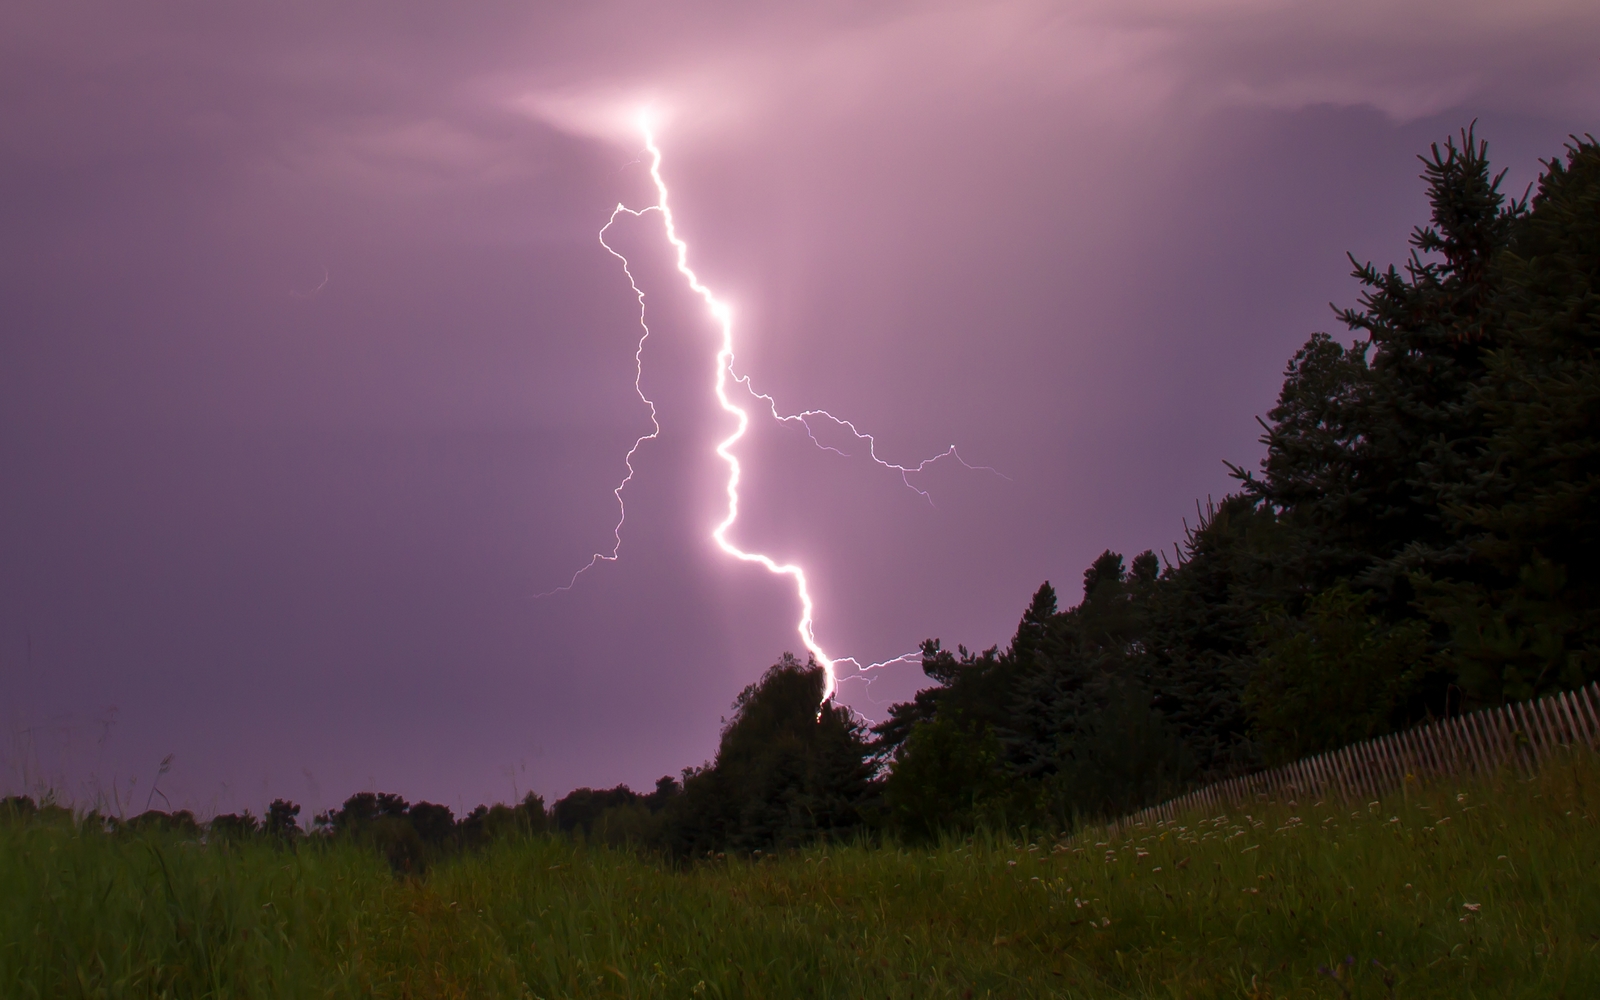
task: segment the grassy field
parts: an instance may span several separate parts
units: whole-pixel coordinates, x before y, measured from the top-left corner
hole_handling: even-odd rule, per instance
[[[1274,804],[1112,839],[1088,831],[1066,842],[981,838],[924,849],[831,846],[759,861],[723,859],[679,871],[630,854],[553,839],[511,842],[437,866],[425,879],[396,879],[379,858],[349,846],[206,845],[170,836],[87,833],[70,824],[0,825],[0,996],[6,997],[1168,997],[1600,997],[1600,767],[1586,757],[1551,767],[1536,781],[1501,779],[1421,790],[1373,805]]]

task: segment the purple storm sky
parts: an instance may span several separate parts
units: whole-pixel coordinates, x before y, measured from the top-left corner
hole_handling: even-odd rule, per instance
[[[1075,602],[1082,569],[1099,551],[1172,547],[1197,500],[1230,489],[1224,459],[1250,465],[1287,356],[1357,292],[1344,255],[1396,262],[1427,209],[1414,155],[1474,119],[1518,194],[1568,134],[1600,127],[1600,6],[1590,3],[1196,0],[960,3],[22,3],[0,14],[0,792],[52,787],[80,802],[229,811],[287,796],[317,811],[367,788],[454,806],[626,781],[637,787],[710,757],[731,698],[795,642],[792,587],[718,552],[707,535],[721,513],[722,468],[710,449],[731,427],[710,396],[715,329],[676,273],[656,215],[611,230],[649,299],[643,390],[657,402],[663,432],[636,455],[620,562],[588,571],[571,592],[536,600],[609,543],[624,452],[650,422],[632,387],[637,309],[622,269],[595,238],[615,204],[654,201],[629,112],[653,105],[678,222],[697,271],[736,311],[738,368],[789,411],[823,406],[876,433],[885,458],[911,462],[951,446],[1007,479],[942,463],[915,480],[932,505],[864,458],[819,452],[798,429],[756,420],[746,441],[740,544],[805,563],[818,604],[817,635],[833,654],[886,660],[933,636],[979,648],[1007,639],[1030,593],[1047,577]],[[844,699],[873,718],[924,680],[912,664],[845,686]],[[152,800],[149,783],[167,753],[174,761]]]

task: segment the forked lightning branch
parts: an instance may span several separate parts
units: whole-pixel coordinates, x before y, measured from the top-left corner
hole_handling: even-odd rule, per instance
[[[729,536],[739,518],[742,466],[734,448],[745,437],[751,422],[750,412],[734,398],[740,394],[760,403],[774,421],[802,424],[814,445],[843,456],[841,450],[824,444],[814,435],[812,420],[828,422],[866,444],[866,453],[876,465],[897,473],[905,485],[931,502],[927,492],[916,487],[909,477],[948,457],[970,469],[995,472],[988,467],[969,465],[953,447],[911,466],[886,461],[878,456],[875,437],[859,430],[854,423],[819,409],[783,415],[772,396],[755,390],[749,377],[735,373],[734,326],[731,308],[701,281],[688,262],[689,246],[678,233],[662,171],[662,155],[647,113],[640,113],[637,124],[649,159],[649,173],[656,191],[656,203],[638,210],[619,203],[598,235],[602,246],[620,261],[639,304],[640,334],[635,353],[635,391],[649,409],[652,430],[636,440],[625,457],[626,474],[613,491],[619,511],[610,552],[595,552],[565,585],[547,594],[571,589],[582,574],[599,563],[619,560],[626,513],[624,490],[634,476],[633,457],[643,445],[659,436],[660,430],[656,405],[642,392],[643,354],[650,333],[645,310],[645,293],[639,286],[626,257],[606,242],[606,234],[621,214],[638,218],[652,213],[660,215],[666,239],[675,254],[675,266],[693,292],[705,303],[719,337],[710,385],[720,408],[735,420],[734,430],[715,445],[715,452],[727,468],[725,513],[709,534],[714,543],[724,554],[792,580],[800,610],[795,629],[804,647],[825,672],[825,700],[837,692],[839,665],[852,664],[860,674],[917,657],[912,652],[886,661],[863,665],[853,657],[833,657],[822,647],[815,634],[815,604],[805,569],[796,562],[780,562],[765,553],[744,549]]]

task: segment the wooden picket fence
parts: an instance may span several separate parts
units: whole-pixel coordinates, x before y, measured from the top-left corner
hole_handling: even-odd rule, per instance
[[[1179,814],[1198,809],[1220,811],[1250,800],[1337,796],[1348,801],[1367,801],[1402,787],[1406,781],[1489,772],[1508,766],[1530,776],[1556,747],[1600,745],[1600,681],[1581,689],[1441,720],[1278,767],[1207,786],[1118,820],[1110,826],[1113,831],[1175,819]]]

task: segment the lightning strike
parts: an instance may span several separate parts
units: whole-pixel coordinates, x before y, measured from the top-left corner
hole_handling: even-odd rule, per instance
[[[773,397],[754,388],[750,378],[734,372],[733,310],[700,280],[688,262],[688,244],[678,235],[661,166],[663,157],[646,113],[641,113],[637,125],[650,159],[649,173],[657,194],[656,204],[636,210],[619,203],[598,235],[602,247],[620,261],[639,304],[640,335],[635,352],[635,392],[649,409],[652,431],[637,438],[625,457],[626,475],[612,491],[619,508],[611,552],[594,552],[589,562],[576,571],[567,584],[536,596],[541,597],[572,589],[581,575],[601,562],[615,562],[619,559],[626,513],[623,491],[634,476],[633,457],[642,446],[660,435],[656,404],[642,392],[643,352],[651,332],[645,318],[645,294],[636,281],[627,258],[606,242],[605,235],[621,214],[639,218],[653,212],[661,215],[667,240],[675,251],[675,266],[690,288],[706,305],[721,336],[715,357],[714,392],[721,409],[735,419],[735,429],[713,449],[728,467],[726,514],[710,533],[719,550],[740,561],[759,565],[772,574],[791,578],[801,609],[795,632],[814,661],[825,670],[824,702],[838,691],[840,666],[849,663],[870,686],[869,672],[918,659],[920,652],[906,653],[892,659],[863,666],[855,657],[830,657],[815,636],[815,607],[805,569],[796,563],[781,563],[766,554],[744,550],[727,537],[739,517],[742,465],[732,449],[748,432],[751,414],[729,396],[729,384],[742,386],[751,397],[764,402],[775,422],[801,425],[816,448],[846,457],[847,453],[818,439],[812,420],[826,421],[866,443],[868,457],[876,464],[897,473],[905,486],[932,504],[930,493],[915,486],[909,477],[948,457],[969,469],[1007,478],[991,467],[970,465],[953,446],[911,467],[879,458],[875,436],[859,430],[854,423],[817,408],[784,415]]]
[[[645,319],[645,295],[637,284],[627,258],[605,242],[605,234],[615,222],[618,214],[628,214],[636,217],[654,209],[635,211],[618,204],[599,234],[599,242],[605,250],[620,261],[639,306],[639,323],[641,333],[636,345],[634,386],[636,394],[648,407],[652,429],[649,433],[638,437],[625,456],[626,475],[612,491],[619,508],[619,518],[613,528],[614,544],[610,554],[597,552],[592,555],[590,561],[575,572],[567,584],[534,596],[537,599],[572,589],[581,575],[601,562],[617,562],[622,542],[621,533],[626,517],[626,509],[622,493],[635,474],[632,462],[634,456],[645,443],[658,437],[661,430],[655,403],[644,394],[641,383],[643,375],[642,356],[650,331]]]

